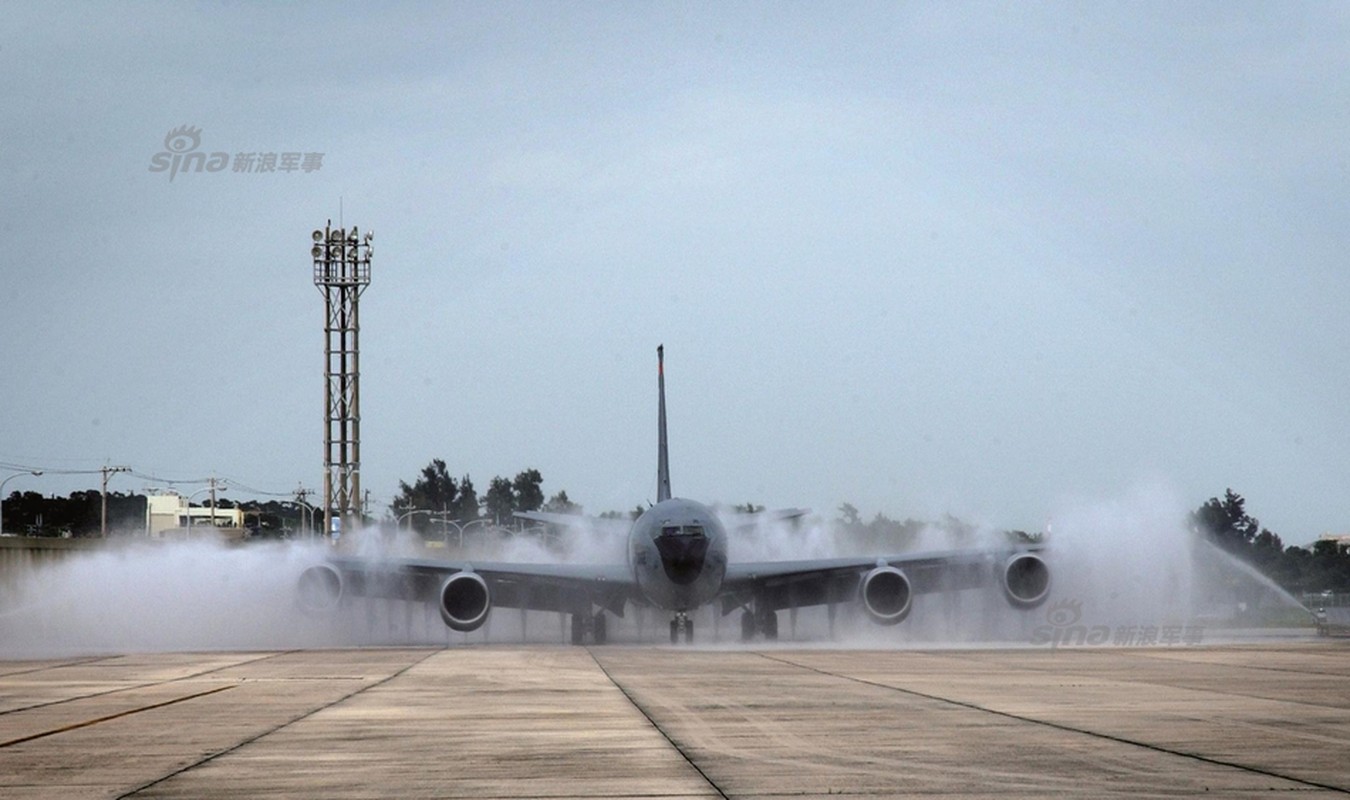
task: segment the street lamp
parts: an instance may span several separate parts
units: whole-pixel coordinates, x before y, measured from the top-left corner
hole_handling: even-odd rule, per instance
[[[302,500],[297,498],[296,503],[300,508],[302,534],[301,538],[308,539],[312,538],[314,521],[314,516],[316,511],[315,507]],[[306,522],[306,512],[308,512],[308,522]]]
[[[0,482],[0,534],[3,534],[3,500],[4,496],[3,491],[5,485],[14,478],[23,475],[39,476],[43,475],[43,471],[39,470],[26,470],[28,471],[19,472],[9,476]]]
[[[485,518],[481,518],[463,523],[450,520],[450,524],[455,526],[457,530],[459,538],[459,547],[462,551],[464,543],[465,532],[474,525],[490,526],[493,521]],[[448,547],[448,540],[446,544]]]
[[[404,520],[416,514],[422,513],[427,514],[431,514],[438,513],[425,509],[412,509],[398,516],[396,522],[396,528],[401,527]]]

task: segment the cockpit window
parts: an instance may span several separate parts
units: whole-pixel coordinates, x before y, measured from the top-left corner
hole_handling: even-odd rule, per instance
[[[705,535],[704,527],[701,525],[687,525],[683,526],[675,525],[667,525],[662,528],[661,536],[674,536],[701,537]]]

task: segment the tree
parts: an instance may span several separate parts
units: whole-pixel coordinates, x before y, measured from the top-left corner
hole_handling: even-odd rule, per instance
[[[612,510],[604,512],[599,515],[599,519],[630,520],[634,520],[641,516],[646,510],[643,506],[638,505],[634,510],[627,512]]]
[[[434,511],[441,511],[455,508],[458,495],[458,487],[454,479],[449,476],[445,462],[440,459],[433,459],[422,471],[417,481],[411,486],[400,480],[400,492],[391,505],[391,509],[396,518],[408,512],[419,509]],[[413,527],[425,536],[431,532],[431,520],[425,515],[413,515],[411,522]]]
[[[858,509],[850,503],[845,502],[841,504],[838,510],[840,515],[839,520],[845,527],[851,528],[860,527],[862,523]]]
[[[486,516],[492,519],[497,524],[510,521],[515,507],[515,496],[511,481],[498,475],[492,479],[484,499],[483,504]]]
[[[459,494],[454,507],[456,520],[462,524],[474,521],[480,518],[480,502],[470,477],[467,473],[461,478],[458,486]]]
[[[575,514],[580,515],[583,510],[581,505],[571,502],[565,490],[560,490],[545,503],[542,510],[552,513],[567,514]]]
[[[1245,498],[1228,488],[1222,501],[1213,497],[1192,514],[1192,523],[1196,530],[1209,537],[1211,541],[1231,552],[1243,552],[1251,544],[1260,531],[1260,523],[1245,512]]]
[[[541,488],[542,476],[538,470],[531,468],[517,474],[512,485],[514,496],[514,510],[527,512],[539,510],[544,502],[544,495]]]

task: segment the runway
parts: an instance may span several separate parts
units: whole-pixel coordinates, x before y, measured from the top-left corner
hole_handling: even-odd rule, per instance
[[[745,650],[650,647],[473,646],[444,649],[377,649],[130,655],[0,663],[0,795],[6,798],[507,797],[551,798],[622,797],[986,796],[1017,797],[1187,796],[1209,792],[1236,797],[1290,791],[1307,798],[1350,795],[1350,641],[1300,641],[1229,646],[976,649],[875,651],[766,647]]]

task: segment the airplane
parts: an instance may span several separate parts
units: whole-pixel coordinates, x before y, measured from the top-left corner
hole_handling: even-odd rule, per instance
[[[728,525],[710,505],[672,495],[667,436],[663,346],[658,346],[658,500],[633,521],[627,533],[626,564],[502,563],[424,559],[374,559],[335,555],[301,572],[296,590],[300,606],[310,613],[333,613],[348,595],[416,600],[434,604],[447,627],[465,633],[482,627],[495,607],[570,613],[572,644],[607,642],[607,614],[623,617],[627,604],[650,606],[670,613],[670,642],[693,642],[691,612],[714,602],[724,616],[741,609],[741,639],[778,639],[778,610],[856,602],[875,624],[897,625],[909,615],[915,594],[1000,585],[1006,601],[1017,609],[1033,609],[1044,603],[1050,592],[1050,575],[1042,544],[933,552],[731,564],[728,559]],[[576,524],[578,516],[530,512],[517,515],[539,522]],[[763,520],[765,515],[745,515],[729,520],[732,530]],[[768,518],[793,518],[805,511],[768,512]]]

